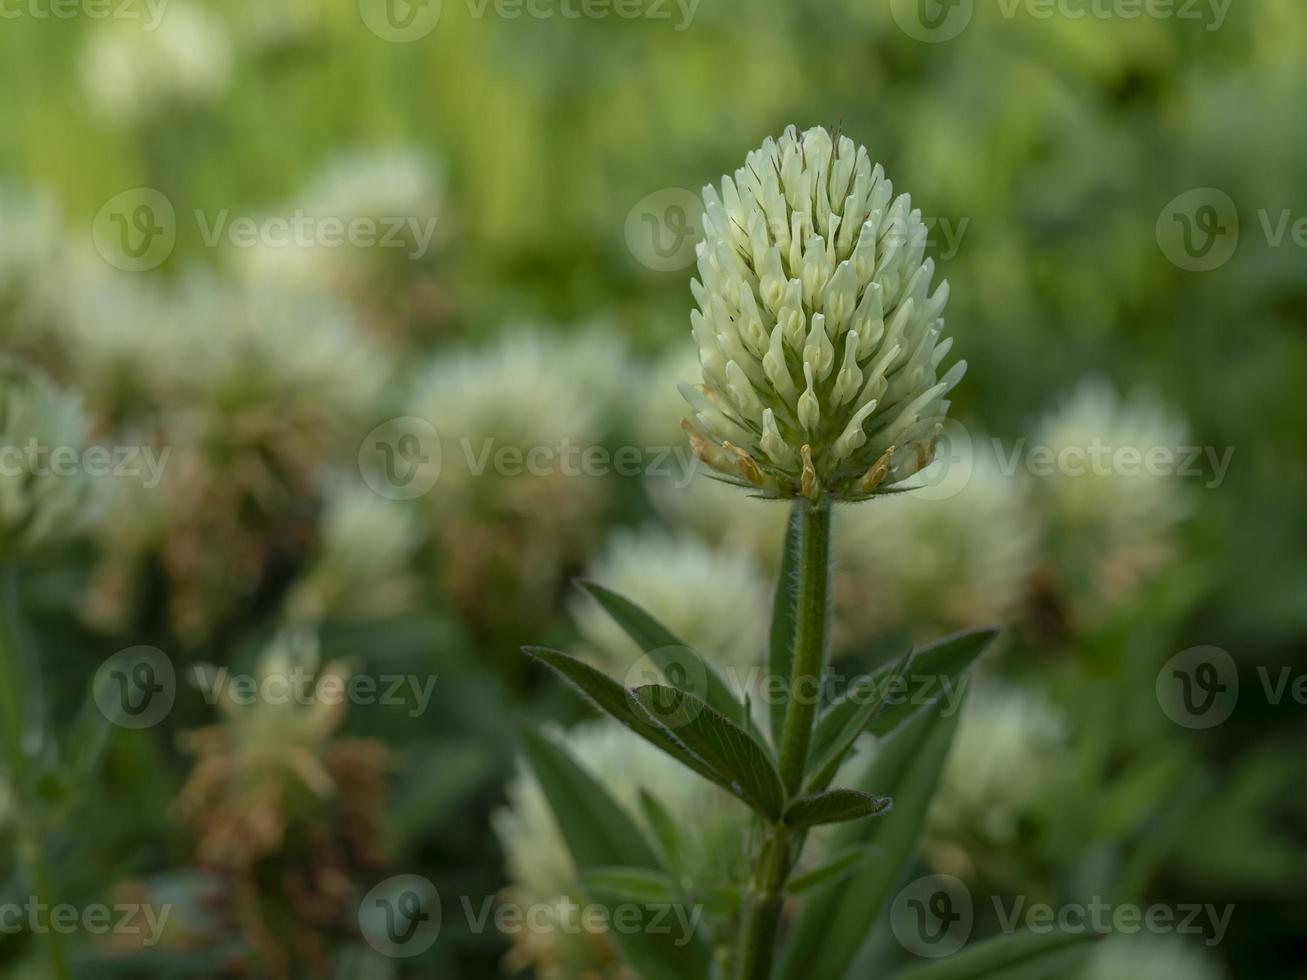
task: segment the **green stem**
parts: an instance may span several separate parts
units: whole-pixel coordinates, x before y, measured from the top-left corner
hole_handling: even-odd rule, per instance
[[[28,828],[22,848],[28,877],[38,903],[46,908],[48,916],[53,916],[55,896],[45,843],[44,831],[39,828]],[[66,980],[70,978],[59,930],[55,929],[50,921],[46,923],[46,940],[51,980]]]
[[[790,673],[789,693],[780,746],[780,774],[789,793],[797,794],[802,786],[818,703],[818,693],[823,675],[829,636],[831,512],[829,502],[810,506],[802,505],[795,621],[795,641]]]
[[[798,795],[803,785],[829,639],[831,509],[827,501],[816,505],[799,504],[801,521],[799,546],[794,645],[790,665],[789,692],[781,734],[780,771],[788,793]],[[736,980],[767,980],[771,973],[786,883],[793,865],[792,849],[802,841],[782,824],[770,826],[752,872],[749,891],[744,900],[737,943]]]
[[[789,831],[780,825],[771,828],[757,860],[742,911],[737,944],[736,980],[765,980],[770,976],[784,894],[784,885],[791,869]]]

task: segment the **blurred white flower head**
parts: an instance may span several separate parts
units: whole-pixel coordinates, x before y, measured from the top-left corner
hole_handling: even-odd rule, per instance
[[[614,721],[605,719],[584,723],[554,736],[648,835],[638,798],[642,789],[653,795],[685,836],[687,847],[682,863],[686,877],[701,884],[731,880],[747,866],[742,840],[748,817],[734,799]],[[504,850],[509,881],[503,898],[523,906],[586,901],[565,841],[554,818],[543,789],[524,761],[506,787],[507,805],[492,814],[492,825]],[[550,980],[578,980],[582,978],[622,978],[626,976],[606,936],[601,933],[520,930],[506,964],[514,971],[533,965],[541,977]]]
[[[755,561],[745,551],[716,548],[694,538],[651,528],[640,531],[619,531],[611,535],[607,549],[588,567],[587,577],[637,603],[687,645],[721,668],[735,668],[743,678],[748,668],[762,663],[771,586]],[[607,667],[620,671],[632,665],[643,652],[589,595],[574,597],[570,607],[587,651]]]
[[[190,388],[206,396],[213,405],[227,409],[254,406],[310,406],[331,417],[370,417],[394,367],[389,352],[369,334],[348,305],[329,295],[269,281],[230,281],[197,272],[184,280],[175,293],[175,326],[181,333],[182,356],[175,368]]]
[[[99,24],[89,33],[78,67],[84,98],[98,117],[112,124],[134,127],[168,108],[217,100],[225,94],[233,73],[233,47],[224,25],[200,5],[172,0],[154,28],[147,30],[141,21],[118,19]]]
[[[59,210],[50,198],[37,194],[30,194],[16,187],[0,184],[0,290],[0,338],[24,338],[38,327],[52,301],[64,293],[55,270],[59,268],[64,248]]]
[[[1218,962],[1201,948],[1173,935],[1156,935],[1145,932],[1134,935],[1112,936],[1095,945],[1081,974],[1082,980],[1194,980],[1221,980],[1226,974]]]
[[[779,570],[783,539],[790,512],[789,506],[775,502],[741,498],[737,490],[701,472],[684,487],[679,481],[652,477],[645,483],[656,510],[673,526],[691,528],[705,540],[723,548],[740,550],[750,555],[771,576]]]
[[[111,413],[163,399],[179,365],[186,363],[177,322],[177,312],[167,293],[141,277],[103,274],[90,260],[70,262],[66,268],[73,285],[61,294],[56,322],[62,353],[78,386],[99,411]]]
[[[934,866],[957,873],[970,870],[957,862],[971,860],[976,844],[999,848],[1015,842],[1023,816],[1048,786],[1058,766],[1067,733],[1060,712],[1053,703],[1040,694],[992,680],[977,681],[965,708],[936,794],[931,805],[923,848]]]
[[[1074,594],[1090,603],[1118,598],[1169,560],[1176,525],[1188,515],[1191,506],[1176,472],[1134,464],[1133,459],[1148,460],[1152,450],[1178,454],[1189,435],[1183,422],[1156,399],[1140,395],[1125,401],[1104,379],[1092,379],[1081,383],[1064,402],[1038,422],[1032,444],[1051,449],[1054,459],[1075,458],[1075,467],[1055,465],[1050,473],[1032,480],[1036,503],[1044,516],[1058,570]],[[1081,464],[1081,453],[1102,450],[1106,465]],[[1131,454],[1131,466],[1122,466],[1123,450]]]
[[[997,625],[1009,619],[1026,597],[1039,561],[1039,528],[1032,518],[1028,482],[1017,476],[1006,476],[992,453],[960,447],[956,459],[935,461],[921,474],[922,488],[886,497],[841,514],[841,532],[836,541],[839,603],[860,635],[892,625],[909,629],[928,628],[935,635],[939,630]]]
[[[429,420],[441,433],[444,465],[435,498],[468,493],[478,500],[495,488],[517,487],[498,499],[520,514],[542,494],[557,502],[554,493],[594,498],[599,480],[579,472],[578,456],[587,448],[600,446],[614,425],[613,413],[623,385],[624,351],[619,341],[592,330],[568,336],[526,326],[510,328],[489,345],[464,350],[440,358],[419,377],[411,404],[413,414]]]
[[[365,486],[340,478],[330,483],[320,520],[315,557],[304,576],[297,582],[288,601],[289,615],[298,622],[316,622],[326,616],[343,615],[371,618],[392,616],[409,607],[416,597],[417,583],[408,564],[422,539],[422,528],[417,514],[401,502],[384,499]]]
[[[924,257],[929,232],[908,194],[895,197],[892,185],[864,148],[819,126],[800,133],[791,125],[777,141],[769,137],[717,191],[705,187],[704,240],[697,245],[699,279],[691,282],[698,308],[690,314],[702,370],[702,386],[683,386],[694,413],[687,425],[695,449],[710,466],[768,496],[860,499],[913,475],[932,458],[939,428],[948,410],[947,394],[965,373],[965,361],[938,376],[953,341],[943,337],[947,282],[932,291],[935,261]]]
[[[100,512],[100,496],[86,469],[74,462],[69,470],[55,455],[81,454],[88,444],[88,423],[79,397],[56,386],[40,370],[13,360],[0,360],[0,470],[0,556],[7,558],[74,537],[92,527]]]

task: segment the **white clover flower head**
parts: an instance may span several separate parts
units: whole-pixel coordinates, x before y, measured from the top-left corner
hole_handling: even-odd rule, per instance
[[[70,263],[67,269],[75,284],[60,297],[56,328],[73,379],[96,408],[109,414],[122,407],[163,398],[177,365],[186,362],[167,293],[138,278],[105,275],[86,261]]]
[[[0,237],[0,336],[30,333],[49,310],[48,305],[63,293],[57,272],[64,250],[59,211],[53,200],[44,195],[28,193],[0,183],[0,227],[5,231]]]
[[[87,446],[88,423],[79,397],[56,386],[35,368],[8,359],[0,360],[0,447],[5,450],[6,468],[0,476],[0,558],[20,554],[76,536],[92,527],[99,513],[101,498],[85,469],[75,465],[70,473],[54,466],[55,454],[81,453]]]
[[[1227,975],[1219,963],[1200,946],[1192,944],[1175,935],[1160,935],[1144,932],[1134,935],[1117,935],[1095,945],[1082,972],[1083,980],[1170,980],[1182,977],[1186,980],[1220,980]]]
[[[1021,819],[1056,772],[1066,735],[1065,723],[1058,708],[1043,695],[992,680],[980,683],[965,708],[936,796],[932,801],[924,847],[929,856],[951,845],[977,838],[995,847],[1010,844],[1016,839]]]
[[[733,879],[731,873],[744,874],[744,867],[730,867],[731,860],[743,860],[743,849],[726,843],[740,841],[747,825],[747,815],[738,802],[610,718],[584,723],[554,734],[585,769],[648,835],[638,798],[642,788],[655,796],[686,837],[687,851],[682,861],[687,877],[704,884]],[[506,897],[523,905],[556,903],[565,898],[578,902],[581,886],[568,849],[538,780],[528,766],[521,762],[506,789],[507,805],[493,813],[491,823],[505,853],[508,880]],[[554,978],[617,978],[626,976],[605,934],[559,929],[548,931],[523,930],[515,937],[509,963],[516,970],[532,964],[539,976]]]
[[[392,615],[408,607],[416,595],[416,583],[408,566],[414,551],[423,539],[418,514],[401,503],[380,497],[366,486],[340,477],[328,486],[319,525],[319,538],[314,559],[307,573],[298,581],[287,602],[292,620],[311,623],[331,614],[371,617]]]
[[[994,454],[960,447],[957,457],[947,464],[939,458],[922,472],[925,487],[892,496],[849,513],[837,544],[837,606],[845,611],[851,624],[883,629],[891,623],[912,631],[918,623],[946,629],[988,626],[1008,619],[1027,596],[1040,561],[1040,527],[1032,515],[1029,481],[1003,472]]]
[[[480,497],[491,486],[516,485],[522,487],[521,506],[547,486],[568,487],[571,493],[587,495],[586,487],[596,487],[601,482],[578,471],[574,456],[585,448],[599,445],[611,428],[618,392],[611,379],[623,373],[613,362],[614,348],[596,344],[593,334],[566,335],[530,326],[511,327],[489,345],[465,348],[437,359],[419,378],[409,405],[413,414],[428,420],[438,429],[446,449],[437,496],[443,501],[467,490]],[[501,474],[496,455],[505,449],[516,453],[511,475]]]
[[[685,425],[697,454],[729,479],[769,497],[860,500],[911,477],[930,461],[949,403],[945,397],[966,372],[961,361],[940,377],[937,372],[952,344],[943,334],[947,281],[932,291],[934,260],[924,257],[929,231],[906,193],[895,198],[892,185],[864,148],[819,126],[801,133],[789,126],[778,141],[769,137],[732,176],[723,177],[720,192],[705,187],[704,240],[697,246],[699,278],[691,282],[698,308],[690,313],[702,370],[702,385],[681,388],[694,413]]]
[[[228,280],[197,272],[188,275],[177,290],[172,329],[178,331],[179,369],[174,370],[187,386],[204,394],[213,405],[223,407],[311,406],[334,417],[360,418],[373,412],[394,367],[390,353],[372,336],[350,306],[332,295],[266,280]]]
[[[419,221],[437,218],[443,209],[443,178],[440,170],[424,152],[416,148],[400,146],[345,151],[332,158],[310,182],[303,196],[303,205],[311,215],[336,217],[347,222],[356,218],[411,218]]]
[[[83,91],[92,110],[110,123],[129,126],[139,124],[172,105],[186,106],[216,99],[228,89],[233,72],[234,50],[225,26],[201,5],[175,2],[149,31],[139,21],[121,20],[92,33],[78,65]]]
[[[1081,383],[1064,402],[1038,422],[1033,438],[1035,446],[1048,447],[1057,465],[1032,481],[1035,499],[1047,526],[1052,554],[1079,600],[1094,608],[1100,601],[1114,601],[1130,593],[1139,583],[1165,564],[1172,554],[1176,527],[1190,512],[1192,504],[1176,471],[1188,433],[1184,422],[1155,397],[1139,394],[1124,400],[1104,378],[1090,378]],[[1149,463],[1160,453],[1161,464]]]
[[[654,527],[639,531],[620,531],[614,534],[607,549],[587,570],[587,577],[623,595],[636,596],[643,607],[686,644],[720,667],[741,671],[760,661],[764,643],[764,618],[724,616],[722,610],[765,609],[770,599],[769,583],[759,565],[745,551],[716,549],[695,538],[673,535]],[[619,672],[631,666],[642,652],[590,596],[576,596],[570,609],[589,653]]]

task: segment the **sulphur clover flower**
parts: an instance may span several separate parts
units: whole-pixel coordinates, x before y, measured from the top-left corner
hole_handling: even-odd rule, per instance
[[[791,125],[778,140],[768,137],[733,176],[723,176],[720,192],[705,187],[704,240],[697,246],[699,278],[691,282],[698,308],[690,315],[702,367],[703,385],[681,387],[694,412],[685,425],[697,455],[732,481],[771,497],[864,499],[913,475],[930,462],[948,403],[945,397],[966,371],[963,361],[938,377],[938,369],[951,347],[941,316],[949,295],[946,281],[932,292],[934,261],[924,257],[929,231],[906,193],[895,198],[892,185],[864,148],[819,126],[800,133]]]

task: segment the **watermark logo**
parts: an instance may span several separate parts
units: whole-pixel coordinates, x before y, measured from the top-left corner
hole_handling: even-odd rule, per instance
[[[423,877],[411,873],[389,877],[370,890],[360,904],[358,912],[360,931],[370,946],[383,955],[395,958],[407,958],[419,955],[430,949],[438,939],[441,926],[441,901],[435,885]]]
[[[1232,198],[1224,192],[1214,188],[1199,188],[1181,194],[1168,203],[1159,216],[1156,227],[1157,242],[1166,258],[1178,267],[1187,271],[1204,272],[1213,271],[1227,264],[1237,251],[1240,237],[1240,222],[1238,210]]]
[[[372,430],[363,440],[358,453],[358,466],[363,480],[376,494],[391,500],[407,500],[421,497],[432,489],[439,479],[442,467],[442,450],[440,438],[434,426],[428,420],[415,416],[404,416],[386,421]]]
[[[684,270],[693,265],[696,259],[696,246],[703,237],[702,227],[704,207],[699,195],[687,189],[674,187],[657,190],[641,199],[631,209],[626,218],[624,233],[628,248],[637,261],[654,271],[667,272]]]
[[[1228,652],[1216,646],[1197,646],[1182,651],[1167,661],[1157,676],[1155,687],[1157,699],[1164,713],[1174,722],[1189,729],[1208,729],[1225,722],[1233,712],[1239,699],[1239,679],[1237,665]]]
[[[974,0],[891,0],[891,13],[899,28],[910,37],[926,43],[941,43],[955,39],[965,31],[970,24],[974,14]]]
[[[973,926],[974,912],[970,893],[962,881],[950,875],[936,874],[919,878],[902,889],[892,904],[890,917],[892,933],[902,946],[915,955],[928,958],[941,958],[957,952],[969,939]]]
[[[382,40],[397,43],[412,43],[427,37],[436,27],[442,12],[442,0],[358,0],[360,16],[370,31]]]
[[[666,727],[672,728],[685,726],[697,718],[707,700],[708,683],[707,668],[702,659],[686,646],[667,646],[650,651],[638,659],[625,674],[623,686],[632,691],[652,685],[676,689],[647,691],[638,697],[639,707]]]
[[[167,196],[153,188],[139,187],[124,191],[109,199],[96,215],[92,227],[93,244],[103,259],[122,271],[143,272],[158,268],[172,253],[176,245],[177,225],[175,209]]]
[[[111,723],[126,729],[142,729],[151,727],[164,719],[172,709],[176,695],[176,675],[171,661],[161,650],[148,646],[135,646],[115,653],[100,666],[93,681],[94,698],[100,711]]]

